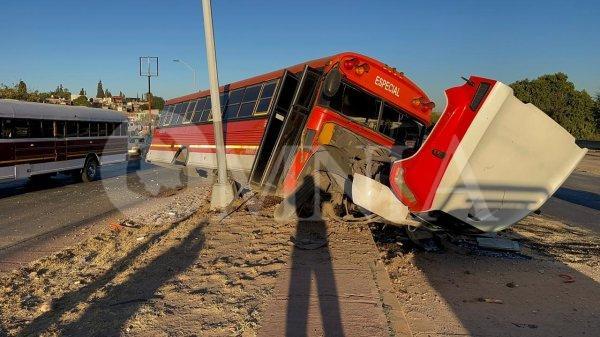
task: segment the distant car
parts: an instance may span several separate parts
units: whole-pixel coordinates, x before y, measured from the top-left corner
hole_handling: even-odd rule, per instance
[[[148,150],[148,146],[150,142],[147,139],[147,137],[141,136],[130,136],[128,144],[128,153],[129,157],[144,157]]]

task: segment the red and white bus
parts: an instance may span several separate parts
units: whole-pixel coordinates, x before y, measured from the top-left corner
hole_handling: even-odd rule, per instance
[[[562,183],[586,152],[575,145],[573,137],[535,107],[517,100],[508,86],[496,81],[472,76],[464,85],[447,90],[447,106],[439,121],[425,140],[434,105],[425,93],[403,73],[381,62],[360,54],[347,52],[301,64],[220,87],[228,171],[237,182],[258,190],[282,196],[296,195],[306,177],[325,176],[326,183],[319,182],[319,188],[330,194],[335,208],[349,214],[367,210],[399,224],[412,214],[433,223],[476,231],[497,231],[517,221],[540,206]],[[155,163],[190,166],[202,170],[215,170],[216,160],[209,92],[203,91],[166,101],[146,160]],[[540,149],[552,146],[552,155]]]
[[[66,172],[75,174],[86,182],[95,179],[100,165],[122,162],[126,160],[127,150],[127,119],[123,114],[108,110],[69,106],[35,103],[1,99],[0,104],[0,181],[5,181],[25,178],[45,176],[59,172]]]

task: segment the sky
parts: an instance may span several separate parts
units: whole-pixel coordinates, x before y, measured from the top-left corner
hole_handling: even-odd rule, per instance
[[[224,84],[344,51],[354,51],[373,57],[402,71],[428,93],[441,111],[445,105],[444,89],[461,84],[461,76],[477,75],[496,79],[506,83],[560,71],[566,73],[576,86],[593,94],[600,93],[600,1],[399,1],[359,1],[213,0],[213,15],[220,83]],[[121,90],[130,98],[147,91],[147,80],[138,75],[138,57],[147,55],[159,57],[159,76],[151,81],[154,95],[171,98],[194,92],[192,72],[181,63],[175,63],[172,59],[182,59],[196,70],[199,89],[208,88],[208,80],[201,5],[201,0],[105,0],[101,1],[65,0],[54,2],[39,0],[2,0],[0,7],[0,83],[11,85],[23,79],[32,90],[49,91],[61,84],[75,93],[84,87],[89,96],[95,96],[98,79],[115,95]]]

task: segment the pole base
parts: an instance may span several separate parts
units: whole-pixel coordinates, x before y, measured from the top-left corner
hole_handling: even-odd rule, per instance
[[[210,210],[222,210],[233,201],[234,197],[233,186],[229,183],[218,183],[213,184],[211,196],[211,201]]]

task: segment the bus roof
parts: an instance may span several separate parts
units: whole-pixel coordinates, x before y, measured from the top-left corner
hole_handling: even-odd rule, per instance
[[[116,111],[104,109],[62,105],[38,103],[21,101],[6,99],[0,99],[0,118],[18,118],[37,119],[60,120],[85,121],[110,122],[123,122],[127,120],[125,115]]]
[[[433,106],[426,93],[402,73],[391,67],[381,62],[366,56],[352,52],[345,52],[336,55],[309,61],[268,73],[225,85],[220,87],[220,92],[228,91],[247,86],[279,78],[283,75],[284,71],[299,72],[307,65],[313,68],[324,68],[327,72],[332,67],[340,64],[339,68],[348,80],[357,84],[369,92],[385,99],[392,104],[409,112],[426,124],[430,124],[430,117]],[[368,63],[367,74],[359,76],[355,75],[353,70],[344,69],[341,63],[347,60],[355,60],[357,65]],[[195,99],[209,95],[209,89],[168,100],[166,104],[175,104]]]

